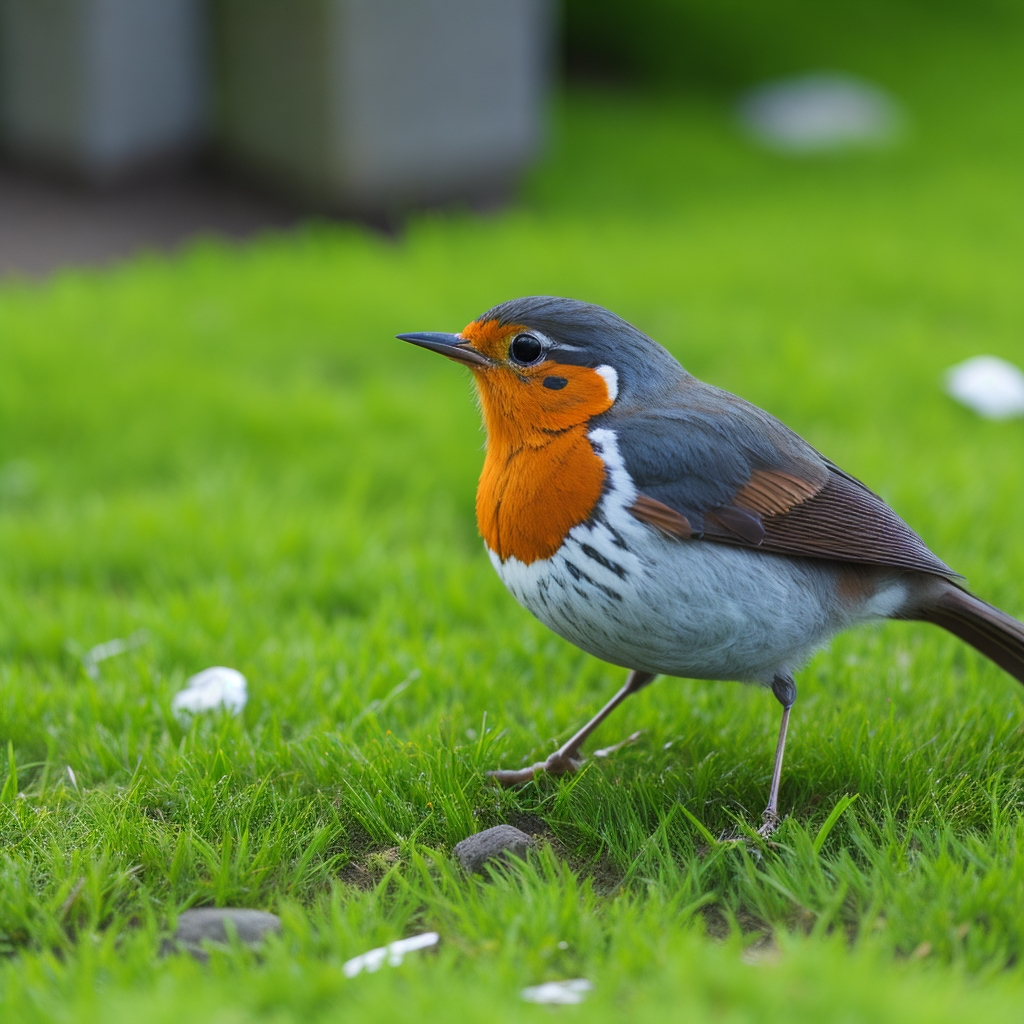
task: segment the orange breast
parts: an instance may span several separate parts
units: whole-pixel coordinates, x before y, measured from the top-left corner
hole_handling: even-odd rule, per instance
[[[605,380],[591,368],[544,363],[518,372],[501,366],[475,371],[488,438],[485,461],[477,492],[477,520],[487,546],[503,560],[514,557],[526,564],[553,556],[571,529],[588,519],[600,498],[605,480],[605,466],[594,452],[587,437],[589,419],[609,409],[612,403]],[[543,380],[551,375],[566,379],[565,386],[555,391],[543,386]]]

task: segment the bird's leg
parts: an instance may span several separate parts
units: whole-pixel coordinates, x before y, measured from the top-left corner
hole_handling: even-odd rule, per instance
[[[797,693],[795,681],[788,675],[775,675],[772,685],[773,692],[783,708],[779,734],[777,742],[773,772],[768,803],[762,815],[763,823],[757,834],[765,837],[770,836],[777,828],[781,820],[778,814],[778,799],[784,754],[791,708],[795,701]]]
[[[488,775],[504,786],[511,786],[532,780],[537,772],[544,771],[553,774],[563,774],[576,771],[584,760],[579,749],[590,735],[612,711],[628,697],[650,683],[655,677],[654,673],[632,670],[623,686],[606,705],[565,743],[545,760],[523,769],[489,771]]]

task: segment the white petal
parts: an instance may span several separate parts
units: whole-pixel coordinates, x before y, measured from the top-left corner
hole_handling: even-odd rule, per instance
[[[88,650],[82,659],[83,665],[87,674],[94,679],[99,679],[98,666],[100,662],[135,649],[148,642],[149,636],[145,629],[139,629],[126,638],[116,638],[97,645]]]
[[[435,932],[426,932],[395,941],[388,945],[389,954],[401,956],[407,953],[427,948],[437,944],[440,936]]]
[[[353,977],[364,971],[368,973],[376,972],[383,964],[387,954],[387,947],[379,947],[370,950],[358,956],[347,961],[343,965],[343,971],[346,977]]]

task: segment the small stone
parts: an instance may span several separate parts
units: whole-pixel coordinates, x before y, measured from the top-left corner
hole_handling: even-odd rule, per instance
[[[480,872],[485,863],[491,860],[505,860],[507,853],[523,859],[534,844],[529,835],[510,825],[502,824],[469,836],[454,846],[454,854],[464,869],[469,872]]]
[[[178,917],[172,948],[178,948],[190,953],[197,959],[205,961],[208,955],[202,944],[203,939],[217,943],[229,942],[227,924],[232,923],[238,940],[252,947],[258,946],[269,933],[278,934],[282,928],[278,915],[267,912],[244,908],[194,908],[182,912]]]

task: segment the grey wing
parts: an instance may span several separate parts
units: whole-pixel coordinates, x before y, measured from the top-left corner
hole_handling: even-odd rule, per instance
[[[755,548],[769,552],[915,570],[951,577],[955,575],[875,493],[828,461],[792,431],[770,415],[731,395],[695,381],[688,383],[685,399],[671,408],[620,417],[615,425],[620,453],[640,495],[632,512],[639,518],[675,536]]]

